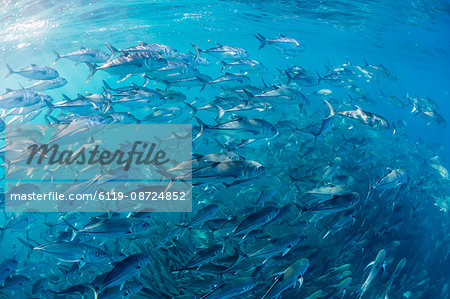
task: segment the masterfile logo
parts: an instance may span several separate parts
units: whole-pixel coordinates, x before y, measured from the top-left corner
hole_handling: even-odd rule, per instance
[[[30,154],[26,162],[29,166],[37,155],[37,165],[47,164],[52,165],[56,164],[63,165],[69,165],[73,164],[82,165],[84,164],[91,165],[98,163],[101,165],[109,165],[115,162],[119,166],[123,165],[124,170],[129,170],[132,164],[138,165],[142,164],[149,165],[149,164],[162,165],[166,164],[169,160],[165,151],[159,149],[154,155],[156,144],[151,142],[150,146],[147,142],[135,141],[130,152],[125,152],[119,149],[113,152],[106,150],[99,151],[99,145],[95,145],[93,149],[88,150],[83,145],[78,151],[66,150],[60,151],[58,144],[51,145],[45,144],[32,144],[26,149],[30,150]],[[133,164],[134,156],[136,159]]]
[[[150,211],[186,212],[191,211],[192,186],[188,175],[181,180],[169,180],[160,174],[177,163],[190,161],[192,156],[192,125],[154,124],[133,125],[111,124],[93,125],[81,122],[55,126],[29,125],[31,124],[8,126],[5,132],[5,211],[14,212],[39,211],[44,212],[66,212],[70,211],[91,212],[129,212]]]

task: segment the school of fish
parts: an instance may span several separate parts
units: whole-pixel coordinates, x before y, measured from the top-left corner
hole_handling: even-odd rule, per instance
[[[107,51],[83,47],[68,53],[55,52],[54,64],[23,66],[17,60],[6,65],[7,77],[32,80],[20,89],[8,90],[0,96],[1,130],[12,124],[23,124],[38,120],[50,124],[68,124],[54,139],[75,142],[94,134],[108,123],[142,124],[163,123],[192,124],[193,158],[160,171],[163,184],[186,178],[186,164],[192,165],[193,213],[154,213],[146,211],[135,213],[4,213],[1,221],[0,298],[37,298],[357,298],[449,298],[450,252],[448,205],[449,175],[438,152],[439,146],[409,139],[405,132],[406,122],[392,122],[376,107],[387,105],[410,110],[432,128],[445,127],[446,123],[436,102],[423,95],[390,95],[382,92],[383,82],[398,80],[386,66],[365,61],[360,64],[349,61],[312,70],[305,69],[296,60],[307,48],[302,42],[284,35],[269,38],[255,32],[254,47],[260,51],[277,50],[274,60],[290,58],[290,68],[269,71],[266,66],[237,45],[218,44],[208,48],[195,45],[184,53],[168,45],[142,42],[122,48],[106,43]],[[70,84],[70,78],[62,78],[57,70],[62,60],[74,61],[74,72],[84,73],[88,81],[100,77],[103,82],[97,90],[80,90],[76,96],[61,95],[62,100],[54,99],[45,93]],[[17,160],[25,143],[19,131],[13,143],[6,146],[17,148]],[[374,95],[364,91],[367,85],[380,87],[380,94]],[[106,167],[102,175],[114,178],[114,169]],[[97,177],[89,184],[91,189],[105,181]],[[25,177],[32,175],[25,170],[8,167],[8,171],[22,171]],[[432,269],[443,275],[429,276]]]

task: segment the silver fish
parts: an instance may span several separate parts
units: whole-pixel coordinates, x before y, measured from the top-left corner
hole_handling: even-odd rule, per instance
[[[57,78],[59,74],[56,70],[47,66],[37,65],[33,64],[29,67],[18,70],[13,70],[7,63],[6,65],[8,70],[8,74],[4,77],[6,78],[13,74],[17,74],[29,79],[36,80],[49,80]]]
[[[66,54],[62,55],[55,51],[53,51],[56,57],[52,65],[53,65],[60,59],[67,59],[73,61],[77,64],[85,62],[88,62],[93,64],[105,62],[112,57],[105,52],[101,50],[97,49],[88,48],[80,47],[80,49]]]

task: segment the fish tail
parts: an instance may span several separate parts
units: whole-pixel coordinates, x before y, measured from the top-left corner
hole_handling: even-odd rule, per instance
[[[196,60],[197,60],[200,55],[200,54],[202,51],[200,48],[193,43],[191,43],[192,47],[195,49],[196,53],[195,61]]]
[[[97,70],[97,65],[94,64],[94,65],[88,62],[85,62],[88,67],[89,67],[90,71],[90,73],[86,81],[87,83],[90,80]]]
[[[255,96],[252,94],[252,93],[245,89],[242,89],[245,94],[247,95],[248,99],[249,100]]]
[[[201,93],[204,89],[205,89],[208,84],[208,82],[204,82],[200,90]]]
[[[102,80],[103,86],[104,86],[104,90],[109,92],[109,94],[111,89],[112,91],[112,89],[105,80]]]
[[[56,57],[52,64],[52,67],[55,63],[56,65],[56,63],[61,57],[59,53],[55,50],[53,50],[54,53]]]
[[[226,112],[226,110],[225,110],[221,107],[219,105],[213,104],[214,108],[216,108],[218,112],[218,114],[215,119],[216,121],[223,117],[223,116]]]
[[[6,64],[6,66],[8,70],[8,74],[4,77],[5,79],[12,75],[12,74],[16,72],[11,68],[9,64]]]
[[[30,249],[30,252],[34,250],[35,246],[29,242],[19,237],[18,240],[26,247]]]
[[[200,126],[200,129],[196,136],[195,136],[193,140],[194,140],[200,137],[205,131],[205,130],[209,128],[209,126],[207,125],[201,120],[196,116],[195,117]]]
[[[111,99],[112,98],[112,94],[111,94],[108,89],[107,91],[104,87],[105,94],[102,94],[102,96],[105,101],[107,105],[105,110],[104,113],[105,113],[111,110],[111,112],[114,112],[113,103]],[[137,119],[136,120],[139,124],[140,120]]]
[[[347,61],[347,64],[351,66],[353,66],[349,57],[346,57]]]
[[[62,219],[69,227],[72,231],[72,235],[71,240],[72,241],[74,240],[79,230],[79,229],[76,228],[71,224],[64,218],[62,218]]]
[[[241,259],[241,261],[244,259],[248,258],[249,256],[242,251],[239,246],[239,243],[234,249],[236,253],[238,256],[238,260]],[[235,264],[237,263],[236,261]]]
[[[197,112],[198,112],[198,108],[194,107],[193,105],[186,102],[185,103],[193,112],[193,114],[192,119]]]
[[[117,53],[118,51],[115,47],[108,43],[105,43],[108,48],[111,52],[111,54],[109,58],[108,57],[108,61],[112,59]]]
[[[206,129],[210,127],[202,121],[202,120],[197,117],[195,117],[200,126]]]
[[[145,74],[143,78],[145,79],[145,80],[142,86],[144,87],[153,79],[148,76],[146,75]]]
[[[103,96],[105,100],[109,100],[109,102],[112,97],[111,90],[109,86],[107,85],[105,86],[103,86],[104,95]],[[104,83],[106,83],[105,81]]]
[[[224,61],[223,60],[219,62],[223,65],[222,66],[221,73],[224,71],[228,64]]]
[[[366,59],[364,57],[363,61],[364,59],[364,67],[362,68],[367,68],[369,65]]]
[[[54,108],[54,105],[49,101],[44,99],[44,101],[48,108],[48,110],[45,116],[45,118],[47,121],[48,124],[49,122],[48,118],[52,112]]]
[[[164,80],[163,79],[163,83],[167,84],[166,85],[166,87],[164,91],[168,92],[167,91],[169,90],[171,83],[170,81]]]
[[[324,101],[327,105],[329,109],[329,115],[326,117],[329,118],[335,115],[336,113],[334,109],[330,103],[326,100],[324,98]]]
[[[264,86],[264,88],[268,88],[268,86],[265,81],[263,77],[261,77],[262,82]]]
[[[267,45],[267,40],[264,36],[259,33],[258,33],[254,36],[260,41],[261,45],[260,43],[259,49],[261,49]]]
[[[317,71],[318,81],[317,85],[319,85],[322,79],[322,78],[318,72]]]
[[[288,78],[288,80],[286,84],[287,85],[289,85],[293,78],[289,73],[288,71],[283,72],[285,73]]]
[[[314,141],[313,146],[314,149],[317,144],[317,142],[319,135],[319,134],[313,131],[311,131],[311,133],[314,137]]]

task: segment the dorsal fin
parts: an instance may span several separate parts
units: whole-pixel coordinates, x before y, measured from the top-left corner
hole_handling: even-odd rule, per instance
[[[12,90],[13,89],[7,88],[6,87],[6,92],[11,92]]]
[[[223,47],[223,45],[217,42],[216,41],[217,46],[222,47]]]
[[[35,64],[31,64],[32,67],[35,67],[37,65]]]
[[[279,32],[279,36],[285,38],[286,36],[280,33]]]
[[[83,46],[80,46],[80,50],[82,50],[87,49]]]
[[[67,96],[68,95],[63,94],[62,95],[63,99],[68,102],[72,100]]]
[[[141,46],[145,46],[149,44],[142,41],[138,41],[138,42]]]
[[[198,159],[202,157],[204,155],[194,153],[191,155],[195,158],[193,159]]]

